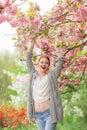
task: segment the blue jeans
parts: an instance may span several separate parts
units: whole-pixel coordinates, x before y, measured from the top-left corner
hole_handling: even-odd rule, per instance
[[[50,110],[47,110],[43,112],[35,112],[35,119],[38,129],[39,130],[56,130],[56,124],[58,123],[52,123],[51,121]]]

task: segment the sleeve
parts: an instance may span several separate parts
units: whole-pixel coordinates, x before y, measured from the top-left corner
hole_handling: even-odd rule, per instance
[[[35,69],[35,68],[32,61],[32,55],[34,55],[30,52],[27,52],[26,57],[26,62],[28,70],[29,73],[33,72]]]
[[[55,75],[55,79],[56,77],[57,79],[60,74],[61,70],[63,66],[64,60],[64,56],[62,56],[58,58],[58,61],[52,71],[53,75]]]

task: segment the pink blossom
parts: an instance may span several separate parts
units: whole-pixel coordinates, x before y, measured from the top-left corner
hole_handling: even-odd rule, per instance
[[[83,5],[83,7],[78,10],[77,10],[76,14],[77,18],[77,20],[82,21],[80,20],[84,21],[82,20],[87,20],[87,7],[84,7]]]
[[[4,17],[1,13],[0,16],[0,23],[4,23],[2,22],[6,20],[5,15]]]
[[[64,79],[64,83],[66,84],[71,82],[70,81],[69,79]]]
[[[55,51],[54,46],[50,46],[47,51],[48,54],[54,54]]]
[[[64,18],[62,17],[57,20],[59,22],[63,22],[64,20]]]
[[[75,6],[79,4],[79,1],[76,0],[76,1],[73,0],[72,3],[74,6]]]
[[[21,23],[27,23],[28,21],[26,18],[26,16],[24,14],[22,15],[17,19],[19,19]]]
[[[56,15],[61,15],[63,13],[64,9],[64,8],[60,6],[56,6],[52,9],[58,14]]]
[[[8,8],[8,11],[11,15],[15,15],[18,11],[17,7],[16,6],[12,6]]]
[[[0,14],[0,23],[7,21],[9,21],[9,17],[8,16],[4,14]]]
[[[65,61],[66,63],[69,59],[69,56],[65,56]]]
[[[84,66],[83,65],[79,65],[79,67],[77,63],[77,71],[81,72],[82,71],[83,71]]]
[[[44,49],[44,48],[48,47],[47,43],[42,41],[43,42],[38,43],[40,44],[40,48]]]
[[[39,26],[41,22],[42,18],[38,13],[35,17],[35,19],[33,21],[34,26]]]
[[[77,38],[74,36],[69,36],[68,39],[70,42],[76,42],[74,43],[78,42]]]
[[[75,50],[71,50],[69,53],[70,58],[71,57],[76,55],[78,50],[79,49],[73,49]]]
[[[66,89],[64,85],[63,84],[60,88],[61,90],[65,90]]]
[[[87,62],[87,57],[85,56],[80,60],[81,64],[83,64]]]
[[[5,7],[5,0],[1,1],[0,2],[0,7]]]
[[[9,23],[13,26],[11,27],[16,27],[18,23],[18,21],[14,19],[11,19]]]
[[[80,80],[75,80],[74,83],[74,85],[79,85],[80,84]]]
[[[57,14],[59,14],[59,15],[63,13],[64,9],[63,7],[59,7],[57,10]]]

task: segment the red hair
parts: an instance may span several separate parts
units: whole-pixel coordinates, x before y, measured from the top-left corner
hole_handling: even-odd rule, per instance
[[[38,63],[42,58],[46,58],[48,61],[50,66],[50,59],[48,55],[44,54],[40,56],[38,60]]]

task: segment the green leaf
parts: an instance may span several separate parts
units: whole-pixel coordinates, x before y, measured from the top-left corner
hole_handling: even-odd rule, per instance
[[[16,90],[9,89],[8,92],[9,95],[18,96],[18,94]]]
[[[13,37],[12,40],[17,40],[17,38]]]
[[[48,33],[45,29],[43,32],[46,37],[48,34]]]
[[[74,75],[72,74],[74,73],[70,72],[68,74],[68,78],[72,79]]]
[[[56,43],[58,44],[55,44],[56,49],[57,48],[61,46],[60,43]]]

